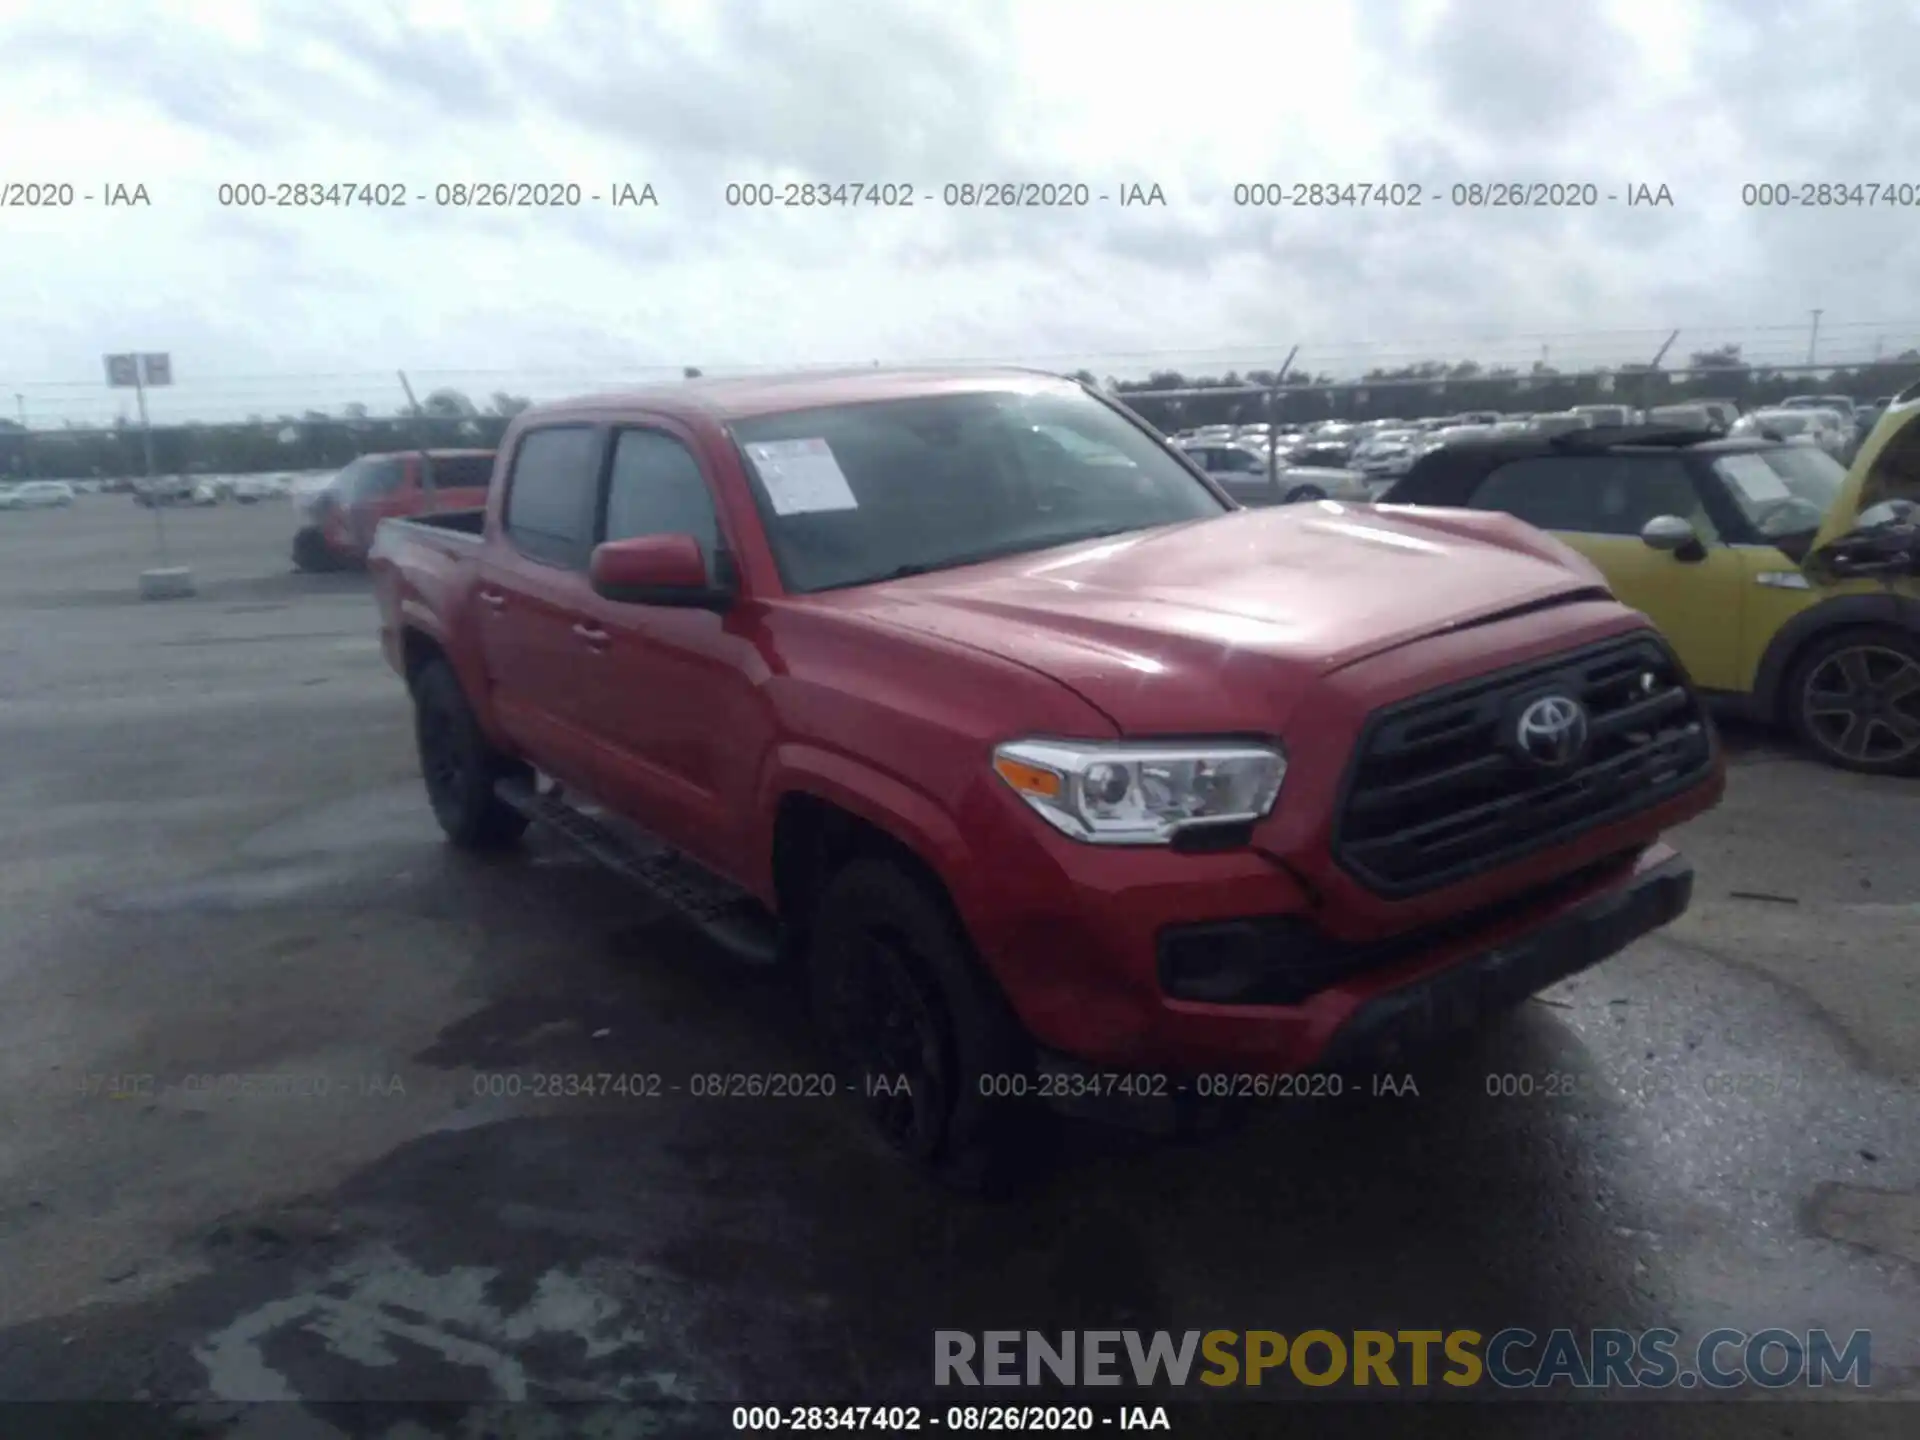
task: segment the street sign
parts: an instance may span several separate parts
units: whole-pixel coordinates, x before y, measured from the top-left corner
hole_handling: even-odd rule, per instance
[[[105,362],[108,385],[113,388],[135,388],[140,384],[138,368],[138,356],[132,354],[106,355]]]
[[[165,352],[144,354],[139,357],[143,381],[146,386],[171,386],[170,355]]]

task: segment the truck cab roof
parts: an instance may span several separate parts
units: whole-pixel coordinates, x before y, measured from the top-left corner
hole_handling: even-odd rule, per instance
[[[1009,367],[854,367],[734,377],[705,377],[618,392],[590,394],[531,407],[516,419],[522,422],[559,415],[634,410],[724,424],[734,420],[824,407],[946,394],[1024,389],[1080,389],[1079,382],[1049,372]]]

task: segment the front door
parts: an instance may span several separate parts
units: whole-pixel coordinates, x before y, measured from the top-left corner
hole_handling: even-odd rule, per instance
[[[729,818],[750,815],[754,776],[738,759],[764,753],[765,710],[749,677],[764,673],[764,662],[730,616],[709,610],[613,602],[594,595],[588,600],[590,622],[604,646],[589,720],[596,792],[617,810],[726,874],[736,870],[743,840]],[[728,563],[712,491],[689,437],[662,426],[616,429],[597,540],[610,541],[647,535],[686,534],[698,541],[711,578]]]
[[[1669,641],[1696,684],[1707,690],[1742,689],[1742,630],[1750,580],[1747,564],[1736,548],[1724,543],[1706,508],[1693,475],[1679,458],[1642,452],[1520,459],[1491,471],[1474,492],[1473,508],[1504,510],[1548,531],[1595,563],[1620,601],[1646,614]],[[1653,550],[1639,536],[1648,521],[1668,514],[1691,522],[1701,542],[1701,552],[1672,553]]]

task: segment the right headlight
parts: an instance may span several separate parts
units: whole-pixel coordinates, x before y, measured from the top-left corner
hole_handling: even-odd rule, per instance
[[[1189,827],[1255,821],[1270,813],[1286,772],[1285,756],[1277,747],[1236,742],[1088,743],[1034,739],[1005,743],[994,750],[994,771],[1039,815],[1071,838],[1091,843],[1145,845],[1169,843],[1178,832]]]

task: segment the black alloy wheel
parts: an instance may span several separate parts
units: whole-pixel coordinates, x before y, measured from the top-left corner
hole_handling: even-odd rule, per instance
[[[886,857],[851,860],[829,881],[810,914],[807,968],[815,1019],[853,1095],[858,1098],[874,1131],[887,1147],[950,1189],[978,1195],[1011,1193],[1029,1184],[1045,1162],[1038,1142],[1046,1127],[1029,1080],[1035,1066],[1031,1043],[999,990],[983,969],[938,882]]]
[[[413,680],[416,743],[424,785],[434,815],[448,839],[462,849],[497,850],[516,843],[528,826],[528,817],[501,800],[495,790],[496,782],[525,768],[494,751],[482,733],[451,667],[442,659],[427,663]]]
[[[876,926],[859,931],[841,975],[838,1001],[840,1049],[865,1092],[862,1098],[870,1120],[888,1145],[917,1160],[926,1161],[938,1153],[954,1101],[954,1059],[938,1003],[918,976],[925,973],[925,962],[913,959],[906,937]]]
[[[1920,641],[1896,631],[1876,629],[1846,632],[1816,646],[1797,669],[1792,695],[1794,726],[1804,740],[1828,763],[1860,772],[1899,775],[1920,774]]]

